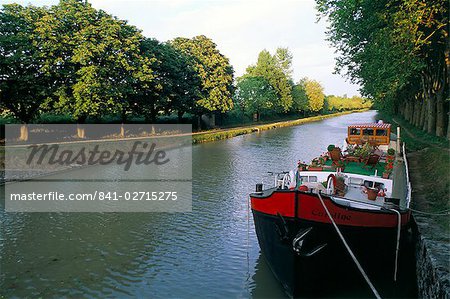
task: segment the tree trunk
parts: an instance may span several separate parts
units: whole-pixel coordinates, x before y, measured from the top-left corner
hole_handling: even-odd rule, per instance
[[[442,137],[444,136],[445,116],[446,118],[445,111],[443,97],[443,87],[437,91],[436,96],[436,136]]]
[[[77,137],[81,139],[84,139],[85,137],[85,129],[82,124],[84,124],[87,118],[87,116],[83,115],[84,116],[79,116],[77,120]]]
[[[201,131],[201,114],[197,116],[197,131]]]
[[[420,104],[420,102],[416,100],[414,102],[414,108],[413,125],[417,127],[419,126],[419,121],[421,109]]]
[[[210,126],[213,128],[215,128],[216,124],[216,116],[215,112],[212,112],[211,115],[210,122]]]
[[[253,115],[253,120],[254,122],[258,122],[259,120],[259,113],[257,110]]]
[[[124,125],[122,122],[120,129],[120,137],[123,138],[125,137],[125,134]]]
[[[427,110],[428,114],[427,121],[427,132],[434,135],[436,132],[436,103],[435,96],[433,95],[429,95],[428,98],[428,105]]]
[[[408,122],[412,124],[413,120],[414,110],[414,106],[412,101],[408,101]]]
[[[178,110],[177,114],[178,118],[178,123],[182,123],[183,115],[184,115],[184,111]]]
[[[412,102],[410,101],[407,102],[408,106],[408,122],[411,123],[412,123],[413,107]]]
[[[428,100],[422,105],[424,105],[424,109],[423,124],[422,130],[426,132],[428,127]]]
[[[400,105],[400,107],[398,109],[401,116],[404,117],[404,105]]]
[[[22,141],[28,141],[28,133],[29,133],[28,129],[28,125],[26,124],[22,124],[20,128],[20,135],[19,140]]]
[[[407,120],[408,116],[408,106],[406,102],[403,102],[403,113],[402,115],[405,120]]]
[[[447,139],[450,140],[450,112],[446,113],[448,114],[448,119],[447,134]]]
[[[420,112],[420,116],[418,126],[419,129],[423,129],[424,124],[424,120],[426,111],[426,103],[423,101],[421,101],[420,105],[421,107]]]
[[[85,129],[82,124],[77,124],[77,137],[81,139],[84,139],[85,137]]]

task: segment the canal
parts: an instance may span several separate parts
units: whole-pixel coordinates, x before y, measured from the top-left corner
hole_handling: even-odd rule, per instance
[[[329,143],[342,144],[348,124],[375,121],[376,111],[346,115],[308,124],[237,137],[227,140],[193,146],[193,211],[189,213],[5,213],[4,208],[4,197],[1,202],[0,213],[0,296],[37,297],[105,297],[188,298],[285,297],[281,287],[272,275],[260,252],[248,206],[248,193],[254,190],[255,184],[262,181],[266,184],[273,183],[266,171],[283,171],[295,168],[298,160],[308,161],[324,151]],[[89,172],[90,177],[96,168],[75,170]]]

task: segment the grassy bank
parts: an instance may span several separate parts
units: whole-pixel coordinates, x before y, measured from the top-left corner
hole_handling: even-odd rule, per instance
[[[413,198],[412,207],[418,210],[434,214],[450,208],[450,144],[448,140],[430,135],[410,124],[400,117],[381,113],[380,112],[379,117],[391,123],[395,130],[397,126],[401,126],[401,138],[406,144],[410,166],[410,172],[413,191]],[[443,228],[447,234],[450,233],[450,219],[448,215],[438,216],[427,215],[431,218]]]
[[[329,118],[352,113],[357,112],[367,111],[369,109],[361,109],[363,110],[348,111],[310,117],[293,120],[283,121],[265,124],[260,124],[228,129],[212,130],[205,132],[193,133],[192,140],[193,144],[215,141],[252,133],[257,132],[279,128],[298,125],[300,124],[323,120]]]

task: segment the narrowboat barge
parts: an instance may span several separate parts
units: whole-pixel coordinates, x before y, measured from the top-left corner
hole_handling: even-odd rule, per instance
[[[308,164],[299,162],[296,170],[275,174],[275,186],[264,190],[262,184],[257,184],[255,192],[250,194],[251,207],[260,248],[276,278],[280,281],[289,296],[321,296],[324,289],[348,287],[357,284],[366,284],[378,298],[377,286],[379,281],[397,281],[400,250],[400,243],[409,225],[411,215],[409,209],[411,193],[406,156],[398,131],[397,138],[392,137],[390,124],[381,123],[356,124],[348,127],[348,134],[342,149],[334,145],[329,145],[326,153],[314,159]]]

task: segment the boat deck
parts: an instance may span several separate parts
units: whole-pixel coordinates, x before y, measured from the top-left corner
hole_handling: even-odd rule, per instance
[[[376,172],[377,176],[381,176],[384,170],[386,163],[382,162],[380,162],[374,167],[370,166],[366,166],[364,163],[360,162],[345,162],[345,167],[343,171],[345,173],[351,173],[370,176],[374,176]],[[332,166],[332,162],[333,161],[329,160],[325,162],[325,166],[323,170],[323,171],[327,171],[334,172],[335,170],[330,166]]]

